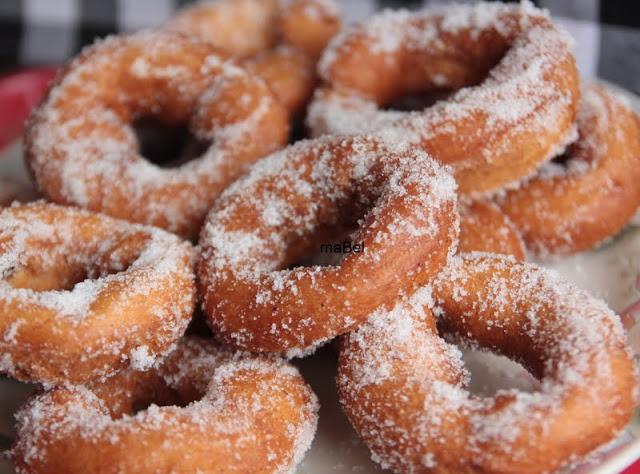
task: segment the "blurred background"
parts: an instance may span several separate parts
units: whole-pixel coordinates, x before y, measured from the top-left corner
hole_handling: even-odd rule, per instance
[[[186,0],[0,0],[0,75],[18,71],[26,67],[56,65],[75,54],[85,45],[104,35],[159,25],[167,20],[175,10],[193,2]],[[583,75],[587,77],[601,77],[640,95],[640,0],[534,0],[535,5],[549,9],[558,22],[576,38],[576,56]],[[421,8],[426,6],[453,3],[447,0],[336,0],[341,6],[347,23],[363,19],[377,10],[387,8]],[[474,3],[462,0],[456,3]]]
[[[159,25],[167,20],[175,10],[193,2],[186,0],[0,0],[0,74],[14,72],[27,67],[58,64],[77,53],[82,47],[100,37],[121,31],[128,31]],[[576,40],[576,56],[583,75],[590,77],[600,77],[640,94],[640,0],[534,0],[535,5],[549,9],[558,22],[568,29]],[[377,10],[388,8],[421,8],[426,6],[453,3],[448,0],[336,0],[341,5],[347,23],[365,18]],[[473,3],[465,0],[456,3]]]

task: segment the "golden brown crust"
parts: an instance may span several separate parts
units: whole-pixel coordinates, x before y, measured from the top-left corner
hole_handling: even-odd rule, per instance
[[[88,212],[39,202],[27,205],[15,205],[0,212],[0,354],[0,370],[20,380],[52,384],[77,383],[109,375],[130,365],[144,367],[171,348],[186,329],[194,309],[195,291],[191,246],[172,235],[158,229],[131,224]]]
[[[351,422],[382,466],[400,473],[549,473],[586,455],[616,437],[630,419],[638,399],[636,368],[619,319],[605,304],[541,268],[506,257],[473,254],[455,258],[436,280],[432,291],[427,286],[389,312],[374,313],[366,324],[344,339],[341,349],[338,382],[342,404]],[[459,349],[439,336],[430,308],[435,304],[438,329],[454,339],[497,352],[521,363],[541,381],[537,391],[502,390],[491,396],[478,396],[467,391],[468,376]]]
[[[176,33],[166,32],[145,32],[109,38],[86,49],[61,71],[46,100],[32,115],[25,137],[26,160],[39,189],[47,199],[62,204],[75,205],[131,221],[158,226],[191,239],[197,235],[207,211],[218,194],[260,157],[282,147],[287,141],[288,126],[286,113],[265,84],[228,60],[227,56],[206,42]],[[173,168],[161,168],[147,161],[138,151],[139,145],[131,122],[138,118],[151,116],[167,124],[187,124],[197,139],[208,144],[205,150],[198,158]]]
[[[203,339],[187,338],[179,343],[178,347],[159,368],[146,372],[123,372],[108,380],[85,388],[77,387],[61,388],[36,396],[18,414],[18,438],[11,455],[21,473],[48,473],[57,472],[90,474],[131,472],[142,473],[173,472],[284,473],[293,470],[312,441],[317,421],[318,400],[294,367],[278,360],[231,353]]]
[[[316,85],[315,62],[301,51],[290,47],[284,46],[261,53],[252,58],[245,61],[244,65],[247,70],[261,77],[269,86],[274,94],[280,101],[286,109],[296,114],[305,108],[311,96]]]
[[[529,250],[542,257],[552,254],[570,254],[590,249],[602,243],[620,231],[634,215],[640,204],[640,128],[636,114],[621,99],[601,85],[587,84],[583,87],[583,99],[577,122],[579,137],[564,154],[565,164],[548,164],[538,174],[519,188],[508,192],[499,202],[503,210],[521,231]]]
[[[477,201],[473,203],[460,205],[460,235],[458,249],[459,253],[484,252],[502,254],[514,256],[517,260],[526,260],[526,252],[524,242],[517,229],[511,221],[500,209],[496,204],[486,201]]]
[[[329,41],[340,29],[341,23],[337,6],[330,0],[220,0],[200,4],[183,9],[167,24],[167,28],[199,36],[237,58],[249,69],[255,72],[265,81],[292,116],[300,114],[308,103],[316,83],[315,67],[318,57]]]
[[[480,3],[472,6],[457,6],[450,9],[414,13],[386,12],[344,32],[327,48],[320,62],[321,77],[325,83],[311,105],[308,120],[314,136],[326,133],[378,133],[392,141],[407,140],[418,145],[444,163],[453,165],[461,196],[477,197],[495,192],[532,174],[541,163],[550,158],[572,133],[579,95],[578,74],[568,41],[555,27],[545,14],[527,4],[512,6],[501,4]],[[432,92],[439,89],[455,90],[465,86],[451,97],[419,112],[384,111],[380,109],[402,96]]]
[[[214,332],[229,344],[254,351],[304,351],[354,328],[376,307],[393,302],[399,293],[406,292],[431,279],[446,262],[458,233],[454,178],[425,154],[417,150],[393,149],[376,138],[365,137],[332,137],[300,142],[259,162],[250,173],[232,185],[216,203],[208,217],[200,239],[202,250],[197,269],[204,308]],[[316,253],[352,224],[360,227],[350,241],[363,247],[359,251],[346,254],[338,266],[286,268],[305,256]]]

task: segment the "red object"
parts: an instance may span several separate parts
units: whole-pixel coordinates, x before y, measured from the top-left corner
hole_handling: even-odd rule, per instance
[[[0,78],[0,150],[5,147],[22,133],[24,123],[33,108],[40,102],[56,72],[56,68],[47,67],[23,71]]]
[[[620,473],[622,474],[640,474],[640,459],[633,464]]]

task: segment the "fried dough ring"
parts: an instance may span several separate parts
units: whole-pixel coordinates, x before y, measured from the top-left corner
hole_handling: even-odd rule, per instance
[[[160,368],[145,372],[125,371],[104,382],[86,387],[58,388],[35,397],[18,413],[18,438],[11,455],[21,473],[46,473],[57,472],[91,474],[110,472],[149,473],[190,472],[284,473],[293,470],[310,445],[316,429],[318,404],[317,398],[294,367],[275,359],[230,353],[203,339],[183,339]],[[136,412],[136,408],[151,404],[148,408]]]
[[[32,115],[25,139],[27,163],[39,188],[47,199],[58,203],[75,205],[131,221],[158,226],[188,238],[195,238],[207,212],[216,196],[260,157],[281,148],[287,142],[288,124],[286,113],[264,83],[231,62],[211,45],[194,37],[163,31],[113,37],[91,46],[62,70],[43,105]],[[148,115],[168,124],[187,124],[197,139],[208,144],[201,157],[172,168],[162,168],[146,160],[138,151],[139,146],[132,122]]]
[[[382,305],[392,304],[399,293],[410,291],[434,277],[455,249],[453,244],[458,234],[455,188],[453,177],[425,154],[417,150],[395,150],[370,137],[329,137],[300,142],[262,160],[253,167],[250,173],[229,187],[212,208],[200,238],[201,255],[197,265],[198,283],[204,309],[214,332],[228,344],[253,351],[287,351],[290,356],[312,348],[359,325],[372,310]],[[354,224],[360,225],[351,241],[364,244],[364,252],[347,254],[338,266],[287,267],[314,253],[342,230]]]
[[[496,3],[481,3],[473,6],[461,5],[442,10],[385,12],[338,35],[326,50],[319,64],[320,74],[325,83],[310,106],[308,123],[314,136],[337,133],[377,133],[393,142],[406,141],[416,144],[445,164],[453,165],[461,196],[475,198],[494,193],[533,174],[539,165],[552,157],[575,136],[574,124],[579,94],[578,74],[567,36],[559,32],[545,13],[528,3],[515,6]],[[431,92],[441,89],[457,90],[455,94],[421,111],[410,112],[380,110],[402,96]]]
[[[316,61],[328,42],[340,30],[339,10],[332,0],[219,0],[202,3],[182,9],[168,24],[167,28],[199,36],[241,60],[246,67],[262,77],[292,116],[300,113],[309,101],[316,83]]]
[[[382,466],[400,473],[532,473],[553,472],[560,467],[574,461],[614,438],[629,421],[638,398],[635,366],[619,319],[605,304],[541,268],[505,257],[474,254],[456,258],[435,281],[433,297],[439,308],[438,326],[444,333],[505,355],[524,364],[541,381],[539,390],[530,393],[511,389],[498,391],[494,396],[483,397],[469,393],[465,388],[468,378],[459,349],[439,337],[434,317],[427,307],[433,304],[430,288],[422,288],[410,299],[401,303],[391,312],[378,312],[362,327],[345,338],[340,355],[338,383],[341,401],[351,422]]]
[[[146,367],[158,356],[168,351],[186,329],[194,310],[195,286],[192,265],[193,251],[190,245],[159,229],[132,224],[89,212],[39,202],[15,206],[0,211],[0,370],[20,380],[51,384],[76,383],[110,375],[127,366]]]
[[[519,260],[526,260],[526,252],[524,242],[518,230],[508,217],[504,214],[496,204],[486,201],[477,201],[472,203],[460,205],[460,234],[458,248],[459,253],[483,252],[510,255]]]
[[[602,85],[584,84],[582,94],[582,103],[577,120],[579,139],[570,146],[564,156],[566,160],[564,164],[548,163],[537,175],[517,189],[510,191],[498,201],[504,211],[523,234],[527,247],[535,254],[541,257],[560,254],[570,254],[590,249],[599,245],[621,230],[633,217],[640,204],[640,126],[636,115],[622,99]]]

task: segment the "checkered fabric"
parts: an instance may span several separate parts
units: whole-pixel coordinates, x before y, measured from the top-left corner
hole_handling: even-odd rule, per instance
[[[175,10],[189,3],[189,0],[0,0],[0,70],[8,71],[26,65],[56,64],[77,53],[80,48],[97,38],[112,33],[156,26],[167,20]],[[535,0],[536,5],[550,9],[557,22],[566,28],[576,39],[576,57],[584,77],[601,77],[640,94],[640,2],[635,0]],[[450,3],[450,0],[337,0],[342,6],[347,22],[358,21],[382,8],[405,8],[418,9],[426,6]],[[475,0],[461,0],[469,4]]]

